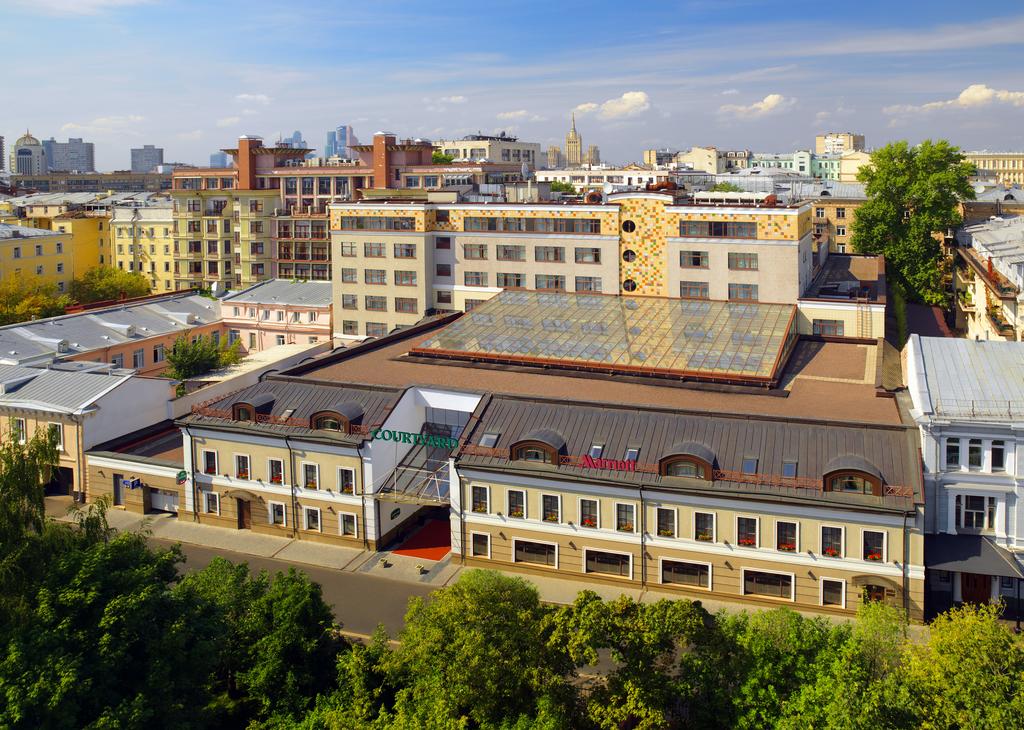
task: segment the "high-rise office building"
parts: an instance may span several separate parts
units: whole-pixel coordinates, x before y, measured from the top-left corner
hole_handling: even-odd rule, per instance
[[[584,163],[592,165],[599,165],[601,161],[599,147],[593,144],[588,146],[584,159]]]
[[[575,117],[573,112],[572,119],[572,125],[570,130],[566,137],[565,146],[565,161],[567,166],[572,167],[577,167],[581,165],[583,161],[583,156],[582,137],[578,133],[575,126]]]
[[[229,167],[228,155],[222,151],[217,151],[219,152],[212,153],[209,158],[209,166],[212,168],[225,168]]]
[[[163,164],[164,150],[153,145],[145,145],[141,148],[131,148],[131,171],[134,173],[145,173],[153,171],[154,169]]]
[[[94,172],[94,144],[85,142],[80,138],[69,138],[68,142],[58,142],[52,137],[48,140],[43,140],[42,145],[45,152],[48,171],[77,172]]]
[[[4,172],[6,165],[5,144],[4,137],[0,134],[0,172]]]
[[[350,125],[340,125],[334,130],[326,132],[326,141],[324,151],[324,156],[328,158],[336,156],[347,159],[355,158],[355,154],[351,148],[359,142],[356,138]]]
[[[38,175],[45,174],[48,170],[45,149],[39,141],[27,131],[24,135],[16,140],[10,156],[10,170],[11,174],[28,175]]]

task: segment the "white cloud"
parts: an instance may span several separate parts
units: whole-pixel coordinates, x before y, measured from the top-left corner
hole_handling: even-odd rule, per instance
[[[610,99],[600,104],[589,102],[578,105],[574,110],[578,114],[587,114],[597,111],[600,118],[605,119],[618,119],[635,116],[648,110],[651,106],[648,94],[642,91],[629,91],[616,98]]]
[[[222,128],[226,127],[230,127],[238,124],[242,119],[238,116],[232,116],[219,119],[216,122],[216,126]]]
[[[243,93],[235,96],[235,100],[244,103],[257,103],[265,105],[271,103],[271,98],[264,94],[253,94]]]
[[[753,118],[765,116],[782,111],[790,107],[795,103],[795,99],[786,97],[780,94],[774,93],[766,96],[761,100],[748,105],[727,104],[719,107],[719,112],[743,118]]]
[[[176,135],[178,139],[186,141],[196,141],[202,138],[203,134],[201,130],[194,130],[187,132],[181,132]]]
[[[739,90],[734,88],[728,88],[719,93],[723,96],[727,96],[739,94]]]
[[[94,15],[106,11],[118,8],[149,4],[153,0],[12,0],[14,7],[53,16],[71,16]]]
[[[468,102],[468,97],[461,95],[455,95],[451,96],[441,97],[440,101],[444,103],[455,104],[463,104]]]
[[[985,107],[995,104],[1009,104],[1016,107],[1024,106],[1024,92],[994,89],[984,84],[972,84],[967,87],[954,99],[931,102],[919,106],[911,105],[895,105],[884,107],[882,112],[888,115],[899,115],[915,113],[925,113],[945,109],[967,109]]]
[[[525,110],[513,110],[515,111],[501,112],[496,115],[496,118],[503,120],[521,120],[535,122],[546,121],[546,117],[530,113],[529,111]]]
[[[96,118],[85,124],[70,122],[61,125],[61,131],[70,132],[79,132],[96,134],[124,132],[134,132],[128,128],[141,122],[145,121],[145,117],[137,115],[130,115],[122,116],[116,115]]]
[[[241,111],[242,116],[253,116],[259,114],[257,113],[260,113],[255,110],[246,108]]]

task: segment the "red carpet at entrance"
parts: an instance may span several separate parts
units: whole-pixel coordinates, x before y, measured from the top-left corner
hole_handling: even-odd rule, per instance
[[[431,520],[398,547],[391,551],[395,554],[437,561],[442,559],[451,551],[450,536],[450,524],[448,520]]]

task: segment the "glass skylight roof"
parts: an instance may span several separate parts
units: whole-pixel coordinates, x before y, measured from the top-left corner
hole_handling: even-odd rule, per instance
[[[789,340],[796,306],[790,305],[668,299],[586,294],[507,291],[478,306],[412,350],[412,354],[527,364],[559,364],[572,368],[712,378],[775,380]]]

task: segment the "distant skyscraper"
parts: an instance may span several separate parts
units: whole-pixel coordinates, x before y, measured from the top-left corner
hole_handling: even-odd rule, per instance
[[[600,165],[600,154],[598,146],[593,144],[588,146],[585,156],[585,163],[592,165]]]
[[[221,151],[213,153],[209,156],[210,167],[215,168],[225,168],[229,167],[227,154]]]
[[[572,125],[570,130],[566,137],[565,148],[565,161],[567,166],[572,167],[579,167],[583,161],[583,156],[582,137],[578,133],[575,127],[575,117],[573,112],[572,119]]]
[[[52,137],[48,140],[43,140],[42,145],[46,154],[46,160],[49,171],[94,172],[94,143],[86,143],[80,138],[70,138],[66,143],[58,142]]]
[[[164,152],[163,148],[158,148],[153,145],[145,145],[141,148],[131,148],[131,171],[134,173],[147,173],[152,171],[157,167],[163,164],[163,158]]]
[[[26,130],[26,133],[16,141],[10,155],[10,170],[11,174],[32,175],[38,175],[45,174],[48,170],[45,150],[42,144]]]
[[[556,145],[549,145],[547,153],[547,167],[550,169],[559,169],[562,165],[563,157],[561,149]]]
[[[0,172],[3,172],[6,166],[6,162],[5,147],[4,137],[0,134]]]
[[[337,156],[343,158],[350,159],[355,156],[351,146],[359,144],[350,125],[340,125],[334,130],[327,132],[324,153],[325,157]]]

